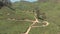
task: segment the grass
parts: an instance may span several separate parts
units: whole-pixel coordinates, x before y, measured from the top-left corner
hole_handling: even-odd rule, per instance
[[[60,31],[60,27],[59,24],[60,26],[59,21],[57,23],[56,21],[58,20],[54,21],[50,20],[49,23],[50,24],[46,27],[42,27],[32,28],[29,34],[58,34]],[[41,26],[41,24],[35,24],[35,26]]]
[[[56,4],[55,6],[54,4],[52,5],[48,3],[44,3],[40,5],[41,9],[41,11],[45,12],[48,18],[47,19],[50,24],[49,26],[45,27],[36,28],[32,28],[32,29],[29,34],[60,34],[59,31],[60,33],[60,15],[59,17],[60,12],[59,7],[60,9],[60,5]],[[40,24],[35,24],[38,25]]]
[[[25,32],[27,28],[28,28],[31,23],[32,22],[24,22],[16,21],[12,21],[0,20],[0,33],[2,34],[6,34],[4,33],[9,34],[19,34]]]
[[[24,20],[22,19],[35,19],[31,17],[30,18],[30,14],[25,13],[17,11],[18,12],[13,13],[9,8],[8,10],[5,6],[5,10],[4,8],[0,10],[0,34],[17,34],[24,33],[26,31],[30,24],[33,24],[30,22],[18,21],[7,20],[7,18],[11,18],[20,19]],[[9,17],[7,14],[7,13],[10,13]],[[10,12],[8,11],[10,10]],[[4,10],[3,11],[3,9],[4,9]],[[31,15],[31,16],[32,16],[33,15]]]
[[[29,25],[31,25],[31,22],[24,22],[24,21],[22,22],[21,21],[12,21],[12,20],[10,21],[9,20],[6,20],[7,18],[11,18],[12,17],[12,18],[16,18],[16,19],[30,19],[30,20],[34,20],[33,14],[29,12],[24,12],[24,11],[21,11],[16,9],[17,11],[14,13],[12,12],[13,11],[5,8],[5,9],[4,8],[0,10],[0,34],[19,34],[25,32],[29,26]],[[42,3],[39,5],[41,9],[42,12],[45,12],[47,16],[47,19],[49,23],[50,23],[49,26],[46,27],[40,27],[40,28],[32,28],[31,31],[29,32],[29,34],[60,34],[60,10],[59,9],[60,9],[60,4],[54,4],[53,3],[52,4],[48,2],[45,3]],[[7,16],[6,13],[10,13],[11,15]],[[40,24],[35,24],[40,26]],[[4,9],[4,10],[3,10]]]

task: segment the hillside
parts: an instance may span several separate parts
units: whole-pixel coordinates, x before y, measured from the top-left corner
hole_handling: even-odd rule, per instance
[[[26,20],[28,19],[31,20],[35,20],[33,12],[33,9],[34,11],[36,7],[40,7],[39,8],[41,12],[45,12],[47,17],[48,23],[49,21],[49,26],[45,27],[32,28],[29,33],[30,34],[60,34],[60,2],[56,2],[58,3],[52,1],[51,3],[51,1],[47,2],[39,2],[41,3],[35,2],[29,2],[23,1],[25,2],[17,2],[13,3],[13,8],[17,9],[15,10],[17,11],[14,11],[6,7],[4,7],[1,9],[0,10],[0,33],[3,34],[18,34],[25,33],[28,28],[32,23],[33,22],[21,21],[18,20]],[[40,26],[41,26],[40,23],[36,23],[38,24],[34,24]],[[57,0],[57,1],[58,1],[59,0]]]

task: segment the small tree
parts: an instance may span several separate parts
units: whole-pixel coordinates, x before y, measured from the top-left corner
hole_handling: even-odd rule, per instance
[[[16,10],[11,7],[12,5],[12,4],[10,0],[0,0],[0,9],[5,6],[13,10]]]
[[[41,12],[38,8],[34,9],[36,10],[35,13],[36,13],[36,17],[41,20],[46,20],[46,14]]]

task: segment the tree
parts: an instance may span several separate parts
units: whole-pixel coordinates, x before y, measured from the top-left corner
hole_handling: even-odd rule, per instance
[[[0,7],[1,5],[6,6],[11,6],[12,4],[10,0],[0,0]]]
[[[0,0],[0,9],[5,6],[9,8],[13,10],[16,10],[12,8],[11,8],[12,4],[10,0]]]

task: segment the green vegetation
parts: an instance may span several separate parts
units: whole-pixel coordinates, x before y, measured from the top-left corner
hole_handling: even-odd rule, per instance
[[[60,3],[58,1],[57,3],[51,2],[40,2],[42,3],[34,2],[17,2],[13,3],[13,8],[17,9],[15,10],[17,11],[12,11],[12,10],[6,7],[5,7],[1,9],[0,10],[0,34],[18,34],[26,32],[27,28],[33,23],[31,22],[18,21],[6,20],[9,18],[14,18],[19,20],[20,18],[20,20],[23,19],[21,20],[27,19],[34,20],[34,15],[32,11],[38,6],[39,6],[41,12],[45,12],[46,13],[48,22],[50,23],[49,26],[45,27],[42,27],[32,28],[30,32],[28,33],[31,34],[60,34]],[[11,13],[10,14],[8,17],[7,13]],[[39,24],[35,24],[39,26],[41,25]]]

